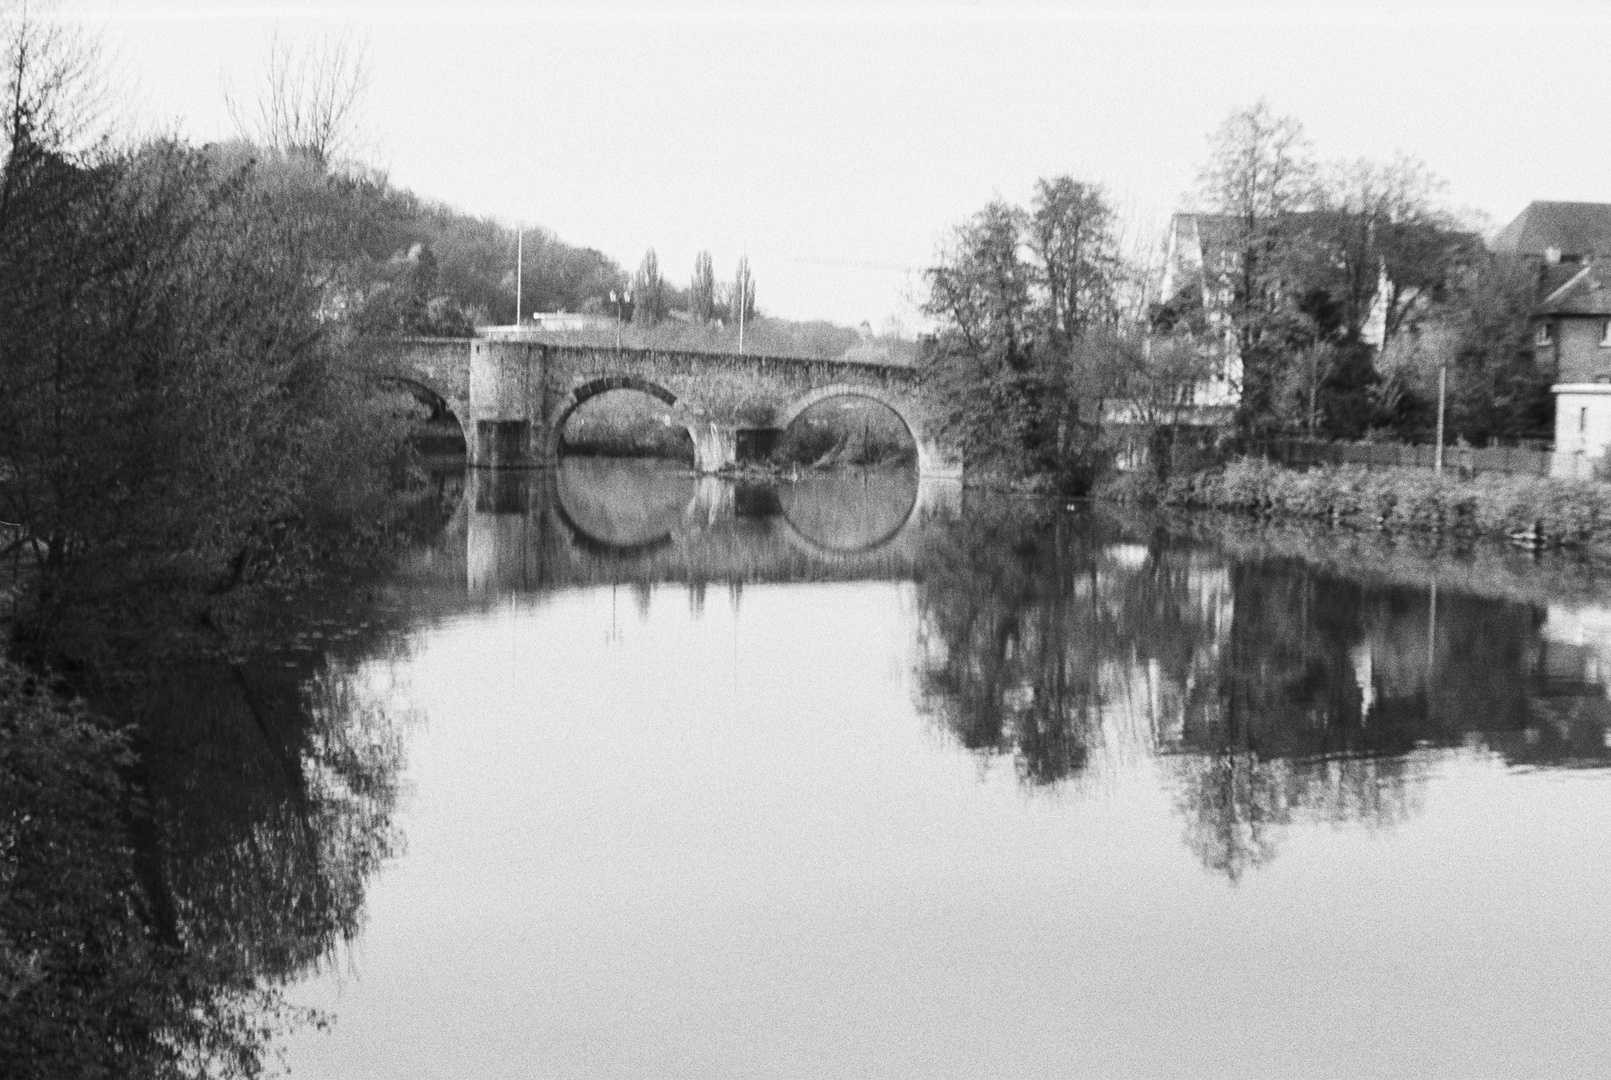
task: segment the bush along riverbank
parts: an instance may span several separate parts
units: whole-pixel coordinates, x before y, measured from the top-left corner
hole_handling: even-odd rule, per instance
[[[1122,502],[1224,511],[1266,517],[1304,518],[1352,528],[1505,538],[1536,547],[1611,546],[1611,485],[1596,481],[1485,473],[1469,480],[1421,469],[1368,470],[1357,466],[1322,466],[1300,471],[1256,459],[1239,459],[1220,467],[1162,481],[1136,474],[1126,474],[1097,491],[1098,497]]]

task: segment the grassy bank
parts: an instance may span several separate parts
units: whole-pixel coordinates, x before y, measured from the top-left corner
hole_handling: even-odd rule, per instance
[[[1611,546],[1611,484],[1491,473],[1467,479],[1422,469],[1369,470],[1358,466],[1324,466],[1298,471],[1255,459],[1241,459],[1220,467],[1161,482],[1131,473],[1102,488],[1098,496],[1118,501],[1322,521],[1351,528],[1455,535],[1522,538],[1543,546]]]

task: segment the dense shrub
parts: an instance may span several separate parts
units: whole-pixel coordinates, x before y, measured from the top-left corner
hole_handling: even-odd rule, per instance
[[[1218,469],[1195,474],[1153,489],[1151,501],[1177,506],[1207,508],[1262,515],[1320,519],[1354,527],[1447,532],[1465,535],[1528,535],[1546,543],[1574,545],[1611,541],[1611,485],[1589,480],[1570,480],[1488,473],[1469,479],[1417,469],[1368,470],[1359,466],[1322,466],[1302,472],[1255,459],[1240,459]],[[1119,488],[1114,493],[1123,496],[1129,489]]]

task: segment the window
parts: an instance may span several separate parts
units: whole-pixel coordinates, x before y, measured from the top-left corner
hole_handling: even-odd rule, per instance
[[[1535,346],[1547,346],[1554,343],[1554,328],[1552,323],[1546,321],[1538,323],[1535,334]]]
[[[1584,407],[1580,409],[1578,429],[1580,434],[1586,432],[1588,413],[1588,409]]]
[[[1611,319],[1602,320],[1602,337],[1600,343],[1602,347],[1611,347]]]

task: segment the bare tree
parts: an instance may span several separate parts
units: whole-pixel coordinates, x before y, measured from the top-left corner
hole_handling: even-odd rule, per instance
[[[7,161],[24,146],[62,155],[96,140],[92,130],[105,105],[105,92],[99,76],[100,45],[69,24],[50,17],[48,10],[26,0],[0,0],[0,69],[4,98],[0,129]]]
[[[1197,388],[1211,378],[1221,363],[1214,346],[1184,335],[1149,337],[1111,333],[1089,335],[1076,344],[1080,394],[1088,399],[1111,402],[1124,423],[1144,430],[1150,438],[1157,432],[1185,424],[1192,411]]]
[[[276,34],[271,40],[262,89],[255,104],[247,107],[226,93],[226,105],[242,138],[290,154],[304,155],[322,164],[352,150],[359,104],[368,83],[363,48],[344,36],[329,36],[301,49]]]
[[[1341,303],[1346,337],[1358,338],[1375,305],[1379,304],[1383,345],[1399,331],[1418,302],[1440,287],[1474,245],[1474,237],[1457,229],[1451,217],[1437,206],[1437,196],[1446,185],[1417,159],[1402,155],[1387,163],[1361,159],[1331,164],[1316,195],[1322,211],[1317,248],[1327,262],[1333,282],[1332,293]]]
[[[1200,177],[1200,191],[1207,208],[1222,216],[1225,232],[1220,264],[1203,268],[1217,286],[1229,292],[1230,328],[1244,371],[1242,410],[1244,423],[1260,423],[1268,415],[1286,340],[1294,329],[1293,309],[1282,294],[1282,272],[1293,236],[1292,213],[1310,208],[1313,200],[1315,170],[1301,125],[1295,118],[1276,115],[1263,99],[1232,114],[1210,138],[1210,158]]]
[[[1276,116],[1263,98],[1250,107],[1231,114],[1210,139],[1210,158],[1200,177],[1201,191],[1209,208],[1239,220],[1250,234],[1267,229],[1284,214],[1304,208],[1313,193],[1314,168],[1301,124],[1291,116]]]

